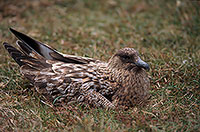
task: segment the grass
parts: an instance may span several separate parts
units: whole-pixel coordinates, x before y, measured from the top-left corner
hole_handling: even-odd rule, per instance
[[[4,42],[15,43],[16,40],[7,28],[12,27],[52,46],[62,52],[76,55],[92,57],[107,61],[115,51],[123,47],[133,47],[139,51],[143,59],[151,65],[151,69],[149,73],[151,77],[151,98],[149,104],[145,107],[136,107],[127,111],[108,111],[101,109],[83,109],[78,106],[52,107],[41,102],[42,98],[34,89],[27,80],[20,76],[18,65],[12,60],[1,44],[0,46],[0,131],[103,131],[107,132],[114,131],[191,131],[200,131],[200,31],[200,2],[196,1],[178,0],[154,0],[150,1],[146,0],[141,1],[133,0],[107,0],[98,1],[86,0],[82,1],[78,0],[69,0],[63,1],[59,0],[27,1],[7,0],[0,3],[0,43]]]

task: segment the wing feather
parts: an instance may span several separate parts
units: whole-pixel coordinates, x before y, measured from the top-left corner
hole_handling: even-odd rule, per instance
[[[34,53],[34,56],[38,56],[38,55],[42,56],[46,59],[50,60],[54,60],[61,61],[67,63],[84,64],[86,64],[90,62],[95,62],[96,60],[91,58],[68,55],[65,55],[61,53],[60,53],[54,49],[47,45],[38,41],[37,41],[30,37],[11,28],[10,27],[10,31],[21,41],[17,41],[18,46],[22,49],[23,53],[25,53],[27,55],[31,56],[31,53]]]

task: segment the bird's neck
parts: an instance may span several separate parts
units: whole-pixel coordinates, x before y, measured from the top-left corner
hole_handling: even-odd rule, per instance
[[[133,105],[138,103],[142,101],[142,100],[146,100],[147,97],[148,99],[148,91],[150,87],[150,84],[149,79],[146,73],[143,69],[134,69],[130,70],[114,69],[116,70],[112,70],[112,77],[120,86],[116,91],[112,99],[116,104],[121,105],[128,103],[127,105],[133,106]]]
[[[110,70],[109,70],[113,80],[121,84],[127,84],[131,86],[132,86],[133,83],[139,80],[144,77],[144,75],[146,76],[145,70],[136,68],[129,70],[114,68],[110,68]]]

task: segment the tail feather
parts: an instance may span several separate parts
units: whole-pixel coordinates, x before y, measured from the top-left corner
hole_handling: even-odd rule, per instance
[[[33,49],[32,48],[21,41],[19,40],[17,40],[16,43],[20,48],[23,53],[29,56],[33,51]]]
[[[34,58],[41,59],[46,59],[44,57],[39,54],[28,45],[19,40],[15,43],[20,47],[20,48],[23,53],[28,56],[30,56]]]
[[[19,66],[28,65],[28,66],[38,70],[41,69],[46,68],[51,66],[50,64],[46,63],[45,59],[42,59],[34,58],[23,53],[9,44],[5,42],[3,44],[5,48],[9,53],[14,60],[16,61]]]
[[[15,48],[9,44],[5,42],[3,44],[5,48],[9,53],[13,59],[17,62],[17,64],[21,66],[25,64],[23,61],[20,60],[24,59],[28,59],[28,57],[26,56],[20,51]]]

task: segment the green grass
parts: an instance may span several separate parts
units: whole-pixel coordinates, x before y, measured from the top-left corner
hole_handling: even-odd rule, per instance
[[[99,1],[87,0],[82,1],[78,0],[67,0],[63,2],[60,0],[50,1],[52,0],[34,1],[30,2],[25,0],[7,0],[0,3],[0,43],[7,42],[14,44],[16,40],[13,35],[9,32],[8,28],[12,27],[31,36],[36,39],[46,43],[62,52],[76,55],[92,57],[106,61],[117,50],[124,47],[133,47],[139,51],[143,59],[151,65],[151,69],[149,73],[151,77],[151,98],[149,104],[145,107],[138,107],[124,111],[108,111],[101,109],[83,109],[78,106],[52,107],[41,102],[42,98],[34,89],[27,80],[20,76],[18,65],[12,60],[1,44],[0,46],[0,131],[107,131],[105,132],[115,131],[200,131],[200,16],[200,2],[196,1],[180,0],[154,0],[150,1],[146,0],[141,1],[133,0],[103,0]]]

